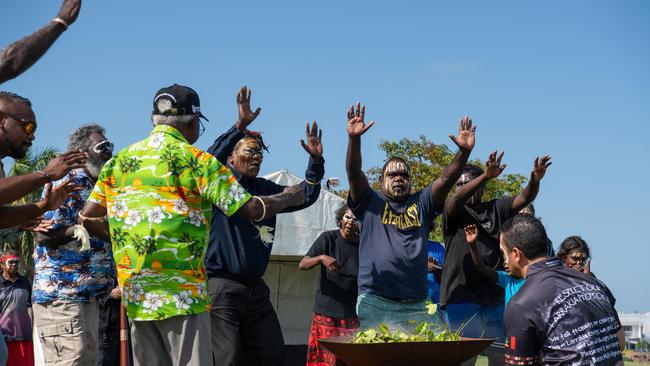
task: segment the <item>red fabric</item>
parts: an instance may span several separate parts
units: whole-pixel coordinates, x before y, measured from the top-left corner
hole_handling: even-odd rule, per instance
[[[354,335],[359,329],[360,323],[357,317],[342,319],[335,318],[315,313],[314,313],[308,344],[307,361],[305,366],[346,366],[350,364],[337,357],[332,353],[327,350],[318,343],[318,339],[339,336],[345,336]]]
[[[27,341],[13,341],[7,342],[8,354],[8,361],[6,366],[34,366],[35,362],[34,357],[33,345],[31,340]]]

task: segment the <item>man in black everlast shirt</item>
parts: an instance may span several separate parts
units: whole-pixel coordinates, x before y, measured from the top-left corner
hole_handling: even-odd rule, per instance
[[[554,365],[623,365],[621,350],[616,336],[620,325],[614,306],[615,300],[607,287],[593,277],[565,267],[558,258],[547,258],[547,238],[545,230],[540,221],[530,216],[517,216],[502,226],[500,238],[500,246],[511,274],[526,278],[526,282],[506,306],[505,317],[506,350],[505,363],[511,365],[533,365],[537,364]]]

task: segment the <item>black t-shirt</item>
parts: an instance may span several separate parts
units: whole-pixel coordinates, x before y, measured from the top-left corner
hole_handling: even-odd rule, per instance
[[[368,188],[357,205],[348,196],[348,205],[361,223],[359,267],[359,293],[367,293],[391,299],[402,299],[425,300],[427,295],[427,271],[428,235],[433,221],[440,211],[434,205],[431,189],[431,185],[411,195],[402,202],[396,202],[386,197],[381,193]]]
[[[321,233],[307,253],[306,257],[315,257],[323,254],[335,258],[341,266],[341,272],[334,274],[321,264],[320,269],[319,279],[314,308],[315,313],[337,318],[348,318],[356,316],[357,284],[357,279],[359,259],[359,249],[358,242],[351,242],[343,238],[339,230],[334,230]]]
[[[496,270],[504,270],[502,257],[499,245],[499,232],[501,224],[517,214],[512,209],[513,197],[508,197],[480,203],[473,207],[464,206],[455,217],[450,218],[445,208],[442,220],[446,251],[441,281],[441,291],[440,300],[442,304],[463,303],[470,303],[494,306],[504,304],[504,289],[478,272],[473,263],[465,237],[464,227],[474,223],[478,229],[478,235],[476,246],[482,260],[487,266]]]
[[[504,318],[505,325],[506,349],[505,363],[513,365],[530,365],[534,364],[555,365],[623,365],[617,332],[621,328],[618,316],[614,308],[615,300],[608,288],[600,281],[591,276],[566,267],[556,258],[547,258],[529,266],[525,283],[506,306]]]

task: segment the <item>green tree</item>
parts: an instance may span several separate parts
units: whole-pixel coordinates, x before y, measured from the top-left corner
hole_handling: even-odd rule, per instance
[[[19,251],[28,272],[33,268],[34,234],[30,232],[20,231],[16,228],[1,230],[0,236],[4,249],[13,249]],[[13,165],[9,172],[9,176],[24,175],[46,168],[48,162],[58,155],[58,151],[54,148],[50,147],[43,148],[45,149],[35,151],[30,149],[24,158],[15,160]],[[39,200],[42,192],[42,188],[33,192],[13,203],[18,205],[33,202]]]
[[[455,153],[443,144],[435,144],[423,135],[416,139],[403,138],[398,141],[384,140],[378,146],[386,155],[386,160],[392,157],[400,157],[405,159],[411,167],[411,178],[414,191],[424,188],[440,176],[445,167],[451,162]],[[527,180],[524,175],[512,173],[503,174],[499,177],[490,181],[485,188],[484,199],[488,200],[517,194],[522,191]],[[368,169],[367,174],[369,182],[374,189],[380,189],[379,179],[381,175],[382,165]],[[439,216],[435,221],[435,227],[429,237],[434,240],[443,241]],[[484,163],[478,159],[471,159],[469,162],[484,168]]]

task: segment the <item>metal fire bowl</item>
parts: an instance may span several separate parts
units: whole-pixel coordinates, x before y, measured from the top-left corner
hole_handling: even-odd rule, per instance
[[[355,344],[350,342],[355,338],[350,336],[319,339],[319,343],[336,355],[355,366],[447,366],[458,365],[476,355],[490,345],[495,339],[462,338],[458,341],[422,342]]]

